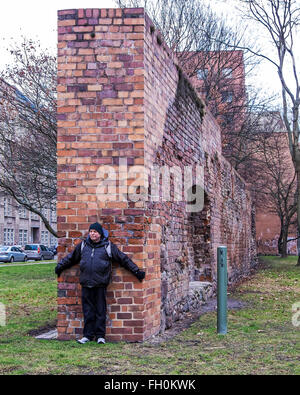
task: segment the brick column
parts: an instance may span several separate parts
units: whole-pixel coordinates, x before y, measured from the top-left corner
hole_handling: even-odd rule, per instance
[[[115,263],[113,273],[113,281],[108,290],[109,319],[107,325],[107,339],[113,341],[141,341],[159,331],[160,321],[160,280],[159,259],[152,260],[151,245],[147,247],[146,234],[149,226],[143,200],[120,198],[112,199],[115,193],[126,192],[126,186],[137,178],[132,174],[127,181],[125,176],[133,166],[144,165],[144,39],[145,21],[143,9],[76,9],[58,11],[58,101],[57,106],[58,128],[58,201],[57,206],[59,242],[59,258],[70,252],[86,233],[91,222],[99,221],[110,231],[110,239],[140,267],[146,270],[147,279],[142,284],[130,273]],[[74,339],[82,334],[83,319],[81,305],[81,288],[78,282],[80,268],[76,266],[63,273],[58,282],[58,335],[61,340]],[[103,173],[106,164],[115,175],[117,180],[104,188]],[[106,199],[108,191],[111,200]]]

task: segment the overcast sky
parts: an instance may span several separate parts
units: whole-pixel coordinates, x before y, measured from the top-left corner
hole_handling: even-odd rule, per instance
[[[0,67],[9,62],[9,57],[4,49],[8,47],[10,41],[20,41],[22,35],[31,38],[40,40],[42,47],[49,48],[54,53],[56,53],[56,45],[57,35],[56,31],[57,23],[57,10],[62,9],[85,8],[112,8],[115,6],[113,0],[56,0],[42,1],[38,0],[14,1],[2,0],[1,4],[0,25]],[[266,64],[259,69],[258,76],[257,85],[263,85],[266,90],[273,90],[278,78],[275,69]],[[208,0],[210,5],[219,11],[223,11],[231,23],[239,23],[231,6],[233,0],[215,0],[212,2]]]
[[[50,47],[56,52],[57,26],[57,11],[62,9],[85,8],[114,8],[114,4],[113,0],[51,0],[47,1],[35,0],[17,1],[1,0],[0,27],[0,34],[1,40],[0,44],[1,64],[5,63],[5,58],[6,54],[4,50],[7,46],[10,39],[19,40],[22,34],[29,38],[38,38],[45,47]]]

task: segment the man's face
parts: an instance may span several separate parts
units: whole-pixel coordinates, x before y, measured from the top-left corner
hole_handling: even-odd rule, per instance
[[[90,239],[94,242],[99,242],[101,238],[101,236],[96,230],[92,229],[89,232]]]

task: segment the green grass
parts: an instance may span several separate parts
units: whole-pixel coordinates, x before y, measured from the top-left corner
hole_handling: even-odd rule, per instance
[[[248,306],[241,310],[228,311],[228,334],[224,336],[216,334],[216,312],[208,313],[202,316],[188,329],[182,332],[171,340],[160,344],[109,343],[99,347],[95,342],[82,346],[73,341],[66,342],[38,340],[28,335],[29,331],[54,322],[56,317],[56,294],[57,285],[54,273],[55,264],[12,267],[0,267],[0,302],[6,306],[7,314],[7,325],[0,328],[0,374],[149,374],[198,374],[290,374],[295,375],[300,373],[299,327],[292,326],[292,304],[300,301],[299,281],[300,282],[299,267],[295,267],[296,257],[282,259],[275,257],[263,257],[264,267],[229,296],[245,302]]]
[[[55,260],[47,260],[39,261],[29,260],[27,261],[15,261],[12,263],[8,262],[4,262],[0,261],[0,267],[10,265],[8,266],[15,265],[27,265],[41,263],[49,263],[58,262]]]

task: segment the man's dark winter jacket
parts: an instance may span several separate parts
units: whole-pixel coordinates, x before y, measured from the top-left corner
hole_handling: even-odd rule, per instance
[[[103,228],[103,234],[100,241],[97,243],[93,243],[88,236],[88,238],[77,245],[75,249],[59,262],[55,271],[59,274],[64,270],[76,264],[80,263],[80,284],[84,287],[106,287],[109,283],[111,275],[111,261],[105,248],[109,242],[108,241],[108,231]],[[117,262],[138,277],[141,272],[138,267],[127,255],[120,251],[114,243],[110,242],[111,246],[112,260]]]

